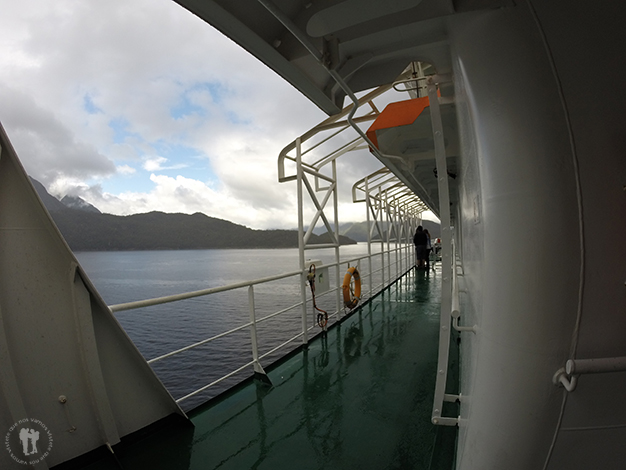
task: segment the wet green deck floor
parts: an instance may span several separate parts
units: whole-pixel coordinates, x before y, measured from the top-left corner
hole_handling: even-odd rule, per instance
[[[169,427],[116,453],[120,462],[114,467],[103,462],[82,468],[169,469],[274,469],[423,469],[440,470],[452,468],[456,429],[432,426],[430,420],[435,384],[439,322],[440,274],[413,271],[325,335],[310,342],[309,347],[268,371],[272,387],[252,382],[235,393],[191,412],[190,417],[195,427]]]

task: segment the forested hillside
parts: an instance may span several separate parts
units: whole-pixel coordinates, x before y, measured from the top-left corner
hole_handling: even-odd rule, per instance
[[[77,197],[65,198],[60,201],[49,194],[41,184],[33,180],[34,186],[56,224],[73,251],[151,250],[233,248],[285,248],[298,246],[297,231],[291,230],[256,230],[224,220],[210,217],[201,213],[189,214],[154,212],[124,216],[103,214],[96,208]],[[310,243],[328,243],[328,237],[313,235]],[[339,241],[343,244],[353,244],[357,242],[346,237],[341,237]]]

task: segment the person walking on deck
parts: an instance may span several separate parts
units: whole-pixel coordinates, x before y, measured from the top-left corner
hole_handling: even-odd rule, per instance
[[[417,261],[417,269],[424,269],[427,257],[427,248],[428,238],[421,225],[418,226],[414,236],[413,241],[414,242]]]
[[[432,248],[431,237],[427,229],[424,229],[424,233],[425,233],[427,237],[426,254],[425,262],[426,264],[426,269],[429,270],[430,268],[430,253],[432,252]]]

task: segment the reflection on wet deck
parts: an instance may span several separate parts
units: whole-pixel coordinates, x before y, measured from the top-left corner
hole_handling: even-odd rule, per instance
[[[123,468],[203,469],[448,469],[452,468],[456,429],[432,426],[430,419],[435,383],[439,323],[440,273],[412,271],[328,333],[311,341],[307,349],[270,368],[268,373],[272,386],[252,381],[237,390],[190,413],[195,428],[169,427],[117,453]]]

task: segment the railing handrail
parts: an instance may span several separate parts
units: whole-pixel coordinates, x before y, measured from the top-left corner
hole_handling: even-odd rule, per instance
[[[116,312],[135,309],[188,299],[228,291],[283,279],[292,276],[301,275],[302,271],[299,270],[249,281],[244,281],[223,286],[205,289],[183,293],[131,302],[112,305],[108,307],[112,312]]]
[[[255,285],[277,281],[291,277],[300,276],[308,273],[308,268],[302,271],[297,270],[257,279],[189,292],[108,306],[112,312],[117,312],[147,307],[230,291],[245,288],[253,291]],[[376,252],[341,260],[337,262],[322,265],[325,269],[344,265],[358,265],[361,261],[379,257],[382,267],[361,274],[361,280],[373,277],[378,273],[383,272],[383,277],[386,269],[389,274],[392,266],[402,265],[397,256],[391,257],[395,253],[400,253],[400,256],[406,259],[407,267],[413,254],[408,246],[413,244],[406,240],[404,244],[385,247]],[[301,306],[304,302],[301,301],[256,319],[256,313],[252,313],[251,319],[233,328],[153,358],[146,362],[151,364],[176,355],[248,328],[255,330],[257,324],[286,313]],[[267,357],[280,349],[302,337],[305,333],[301,332],[261,355],[256,352],[256,346],[252,346],[257,358],[207,385],[176,400],[179,403],[217,384],[252,365],[260,368],[259,360]],[[388,279],[373,285],[369,291],[364,291],[361,299],[366,300],[392,282],[390,274]],[[340,290],[341,279],[336,279],[338,285],[317,296],[321,297]],[[329,312],[329,317],[339,317],[342,309]],[[306,331],[312,330],[316,325],[311,325]],[[305,302],[309,303],[312,297],[308,297]],[[252,291],[252,303],[254,294]]]
[[[217,293],[229,291],[275,281],[299,275],[308,271],[306,269],[302,271],[298,270],[248,281],[244,281],[227,285],[165,296],[112,305],[108,308],[113,312],[117,312],[136,309],[168,303],[198,297],[210,295]],[[360,257],[343,260],[338,263],[323,264],[324,267],[333,267],[360,261],[369,258],[369,254]],[[394,252],[402,248],[395,247],[374,253],[370,256],[377,256]]]

